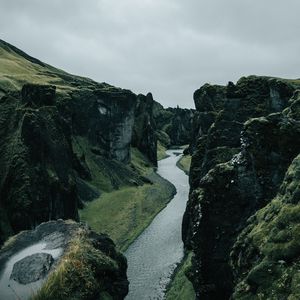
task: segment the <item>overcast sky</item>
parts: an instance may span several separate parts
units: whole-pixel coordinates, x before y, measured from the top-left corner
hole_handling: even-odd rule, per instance
[[[36,58],[72,73],[89,77],[98,81],[129,89],[136,93],[152,92],[155,99],[165,106],[193,107],[193,92],[206,82],[221,84],[225,84],[229,81],[235,81],[242,76],[253,74],[300,78],[300,0],[294,0],[84,0],[0,0],[0,38],[15,45]]]

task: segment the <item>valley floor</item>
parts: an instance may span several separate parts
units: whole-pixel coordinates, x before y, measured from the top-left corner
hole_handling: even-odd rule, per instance
[[[117,246],[121,251],[125,251],[128,247],[151,222],[156,215],[163,209],[172,198],[175,192],[172,185],[153,172],[150,177],[154,183],[136,187],[123,187],[116,191],[102,194],[101,197],[87,204],[84,209],[80,211],[81,220],[87,222],[91,228],[97,232],[106,233],[113,239]]]

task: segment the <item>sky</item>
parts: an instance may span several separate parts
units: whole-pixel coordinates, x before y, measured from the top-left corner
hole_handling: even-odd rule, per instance
[[[194,107],[193,92],[205,83],[218,84],[225,84],[229,81],[237,81],[240,77],[255,74],[291,78],[300,78],[300,0],[294,0],[84,0],[0,0],[0,38],[18,47],[32,56],[54,66],[75,74],[88,77],[100,82],[106,82],[119,87],[129,89],[136,93],[152,93],[155,99],[165,106]]]

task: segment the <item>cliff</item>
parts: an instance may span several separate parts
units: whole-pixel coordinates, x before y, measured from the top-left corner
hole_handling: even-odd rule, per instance
[[[153,97],[151,93],[146,96],[142,95],[138,95],[137,99],[137,103],[135,113],[135,119],[133,131],[132,142],[132,146],[138,149],[157,167],[157,145],[156,128],[154,120],[153,111],[154,102]]]
[[[162,105],[157,102],[155,102],[153,106],[153,116],[155,124],[157,137],[161,144],[166,147],[175,146],[187,145],[191,142],[192,123],[195,111],[192,109],[185,109],[178,107],[174,108],[170,108],[164,109]]]
[[[194,120],[194,149],[190,178],[191,190],[187,208],[183,222],[183,237],[186,247],[194,251],[193,265],[189,274],[199,299],[257,299],[256,291],[269,296],[267,287],[273,284],[273,279],[262,275],[264,286],[246,282],[252,266],[254,270],[263,259],[255,237],[268,240],[268,230],[265,231],[265,236],[261,236],[260,225],[253,216],[259,209],[264,209],[282,188],[285,174],[294,159],[300,151],[299,141],[299,116],[297,112],[298,101],[296,94],[292,98],[297,83],[273,78],[251,76],[239,80],[236,85],[229,83],[227,87],[205,85],[193,94],[197,111]],[[255,223],[257,237],[247,234],[253,229]],[[290,285],[286,285],[286,295],[291,292]],[[286,241],[284,247],[289,247]],[[247,247],[252,244],[257,246]],[[295,255],[292,260],[296,261]]]
[[[1,69],[0,74],[0,135],[2,142],[0,146],[0,212],[1,216],[0,229],[0,244],[9,236],[22,230],[33,228],[41,222],[61,218],[78,220],[78,207],[82,207],[83,203],[98,197],[103,192],[108,192],[119,188],[124,185],[129,186],[142,185],[146,180],[142,174],[131,166],[131,151],[133,131],[140,122],[139,116],[148,114],[147,107],[142,106],[136,95],[129,91],[70,74],[52,67],[33,58],[6,42],[0,40]],[[150,131],[143,123],[138,136],[142,137],[137,143],[137,147],[156,165],[156,141],[151,130],[151,117],[150,120]]]

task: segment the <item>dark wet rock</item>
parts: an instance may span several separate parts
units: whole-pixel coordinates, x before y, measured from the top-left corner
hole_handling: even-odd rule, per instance
[[[51,266],[54,261],[52,255],[45,253],[37,253],[26,257],[20,260],[14,264],[12,272],[10,278],[22,284],[26,284],[34,282],[44,278],[49,271]]]
[[[246,226],[248,218],[271,201],[278,191],[288,167],[300,151],[299,143],[295,143],[300,137],[299,118],[296,101],[291,98],[294,90],[291,84],[283,80],[252,76],[247,78],[242,78],[235,86],[232,82],[226,87],[206,85],[195,93],[195,102],[198,109],[195,122],[197,135],[192,161],[190,181],[191,185],[190,197],[183,222],[183,236],[186,247],[194,251],[193,266],[189,274],[199,299],[228,299],[232,295],[235,283],[237,279],[230,262],[230,254],[239,235]]]

